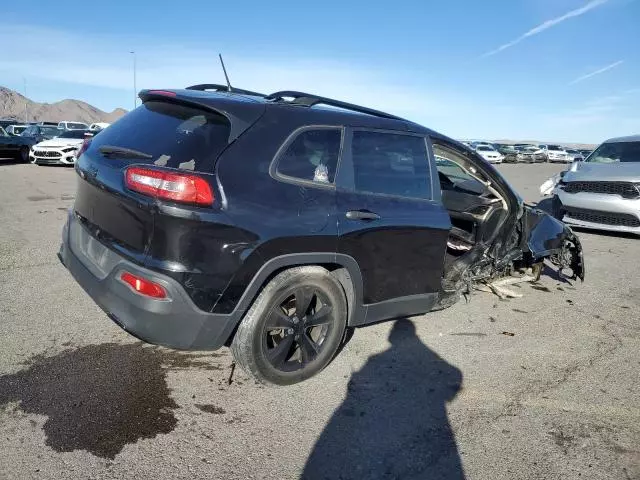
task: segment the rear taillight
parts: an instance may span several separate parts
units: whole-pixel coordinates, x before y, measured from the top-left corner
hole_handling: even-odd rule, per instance
[[[211,206],[215,200],[211,187],[208,182],[201,177],[194,175],[177,173],[141,167],[129,167],[125,174],[125,183],[127,188],[133,191],[160,199],[203,206]]]
[[[160,285],[144,278],[128,272],[123,272],[120,277],[121,281],[128,285],[136,292],[142,295],[158,299],[164,299],[167,297],[166,290]]]
[[[90,138],[85,138],[82,143],[76,154],[76,159],[79,159],[80,157],[89,147],[92,139]]]

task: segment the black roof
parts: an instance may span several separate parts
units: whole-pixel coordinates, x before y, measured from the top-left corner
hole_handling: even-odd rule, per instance
[[[257,120],[267,108],[289,110],[306,111],[313,110],[314,123],[338,123],[346,125],[379,129],[400,130],[416,133],[437,134],[431,130],[420,125],[395,115],[342,101],[309,93],[285,90],[266,95],[248,90],[234,88],[230,92],[227,86],[215,84],[201,84],[182,89],[160,89],[144,90],[140,92],[140,98],[145,101],[155,98],[173,98],[177,101],[183,101],[213,108],[227,116],[232,120],[232,138],[236,136],[233,132],[235,129],[238,135],[250,124]]]

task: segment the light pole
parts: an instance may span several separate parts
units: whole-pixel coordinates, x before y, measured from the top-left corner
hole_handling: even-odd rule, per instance
[[[134,51],[129,51],[131,52],[129,53],[133,55],[133,77],[134,109],[135,109],[137,105],[137,95],[136,76],[136,65],[137,61],[136,56],[136,52]]]

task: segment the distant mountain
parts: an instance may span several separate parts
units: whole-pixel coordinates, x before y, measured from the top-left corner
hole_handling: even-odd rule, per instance
[[[65,121],[81,121],[89,124],[97,122],[105,122],[112,123],[128,111],[118,108],[109,113],[99,109],[82,101],[70,99],[66,99],[52,104],[35,102],[8,88],[0,86],[0,118],[9,118],[21,122],[25,121],[25,109],[27,114],[27,121],[50,121],[54,122]]]

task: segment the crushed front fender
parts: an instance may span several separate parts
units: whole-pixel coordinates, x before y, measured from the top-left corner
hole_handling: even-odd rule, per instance
[[[526,206],[523,221],[524,239],[526,243],[523,249],[527,249],[533,261],[538,262],[546,258],[559,267],[561,273],[564,269],[571,268],[573,279],[580,278],[583,282],[585,275],[585,270],[583,250],[580,241],[569,227],[544,211]]]

